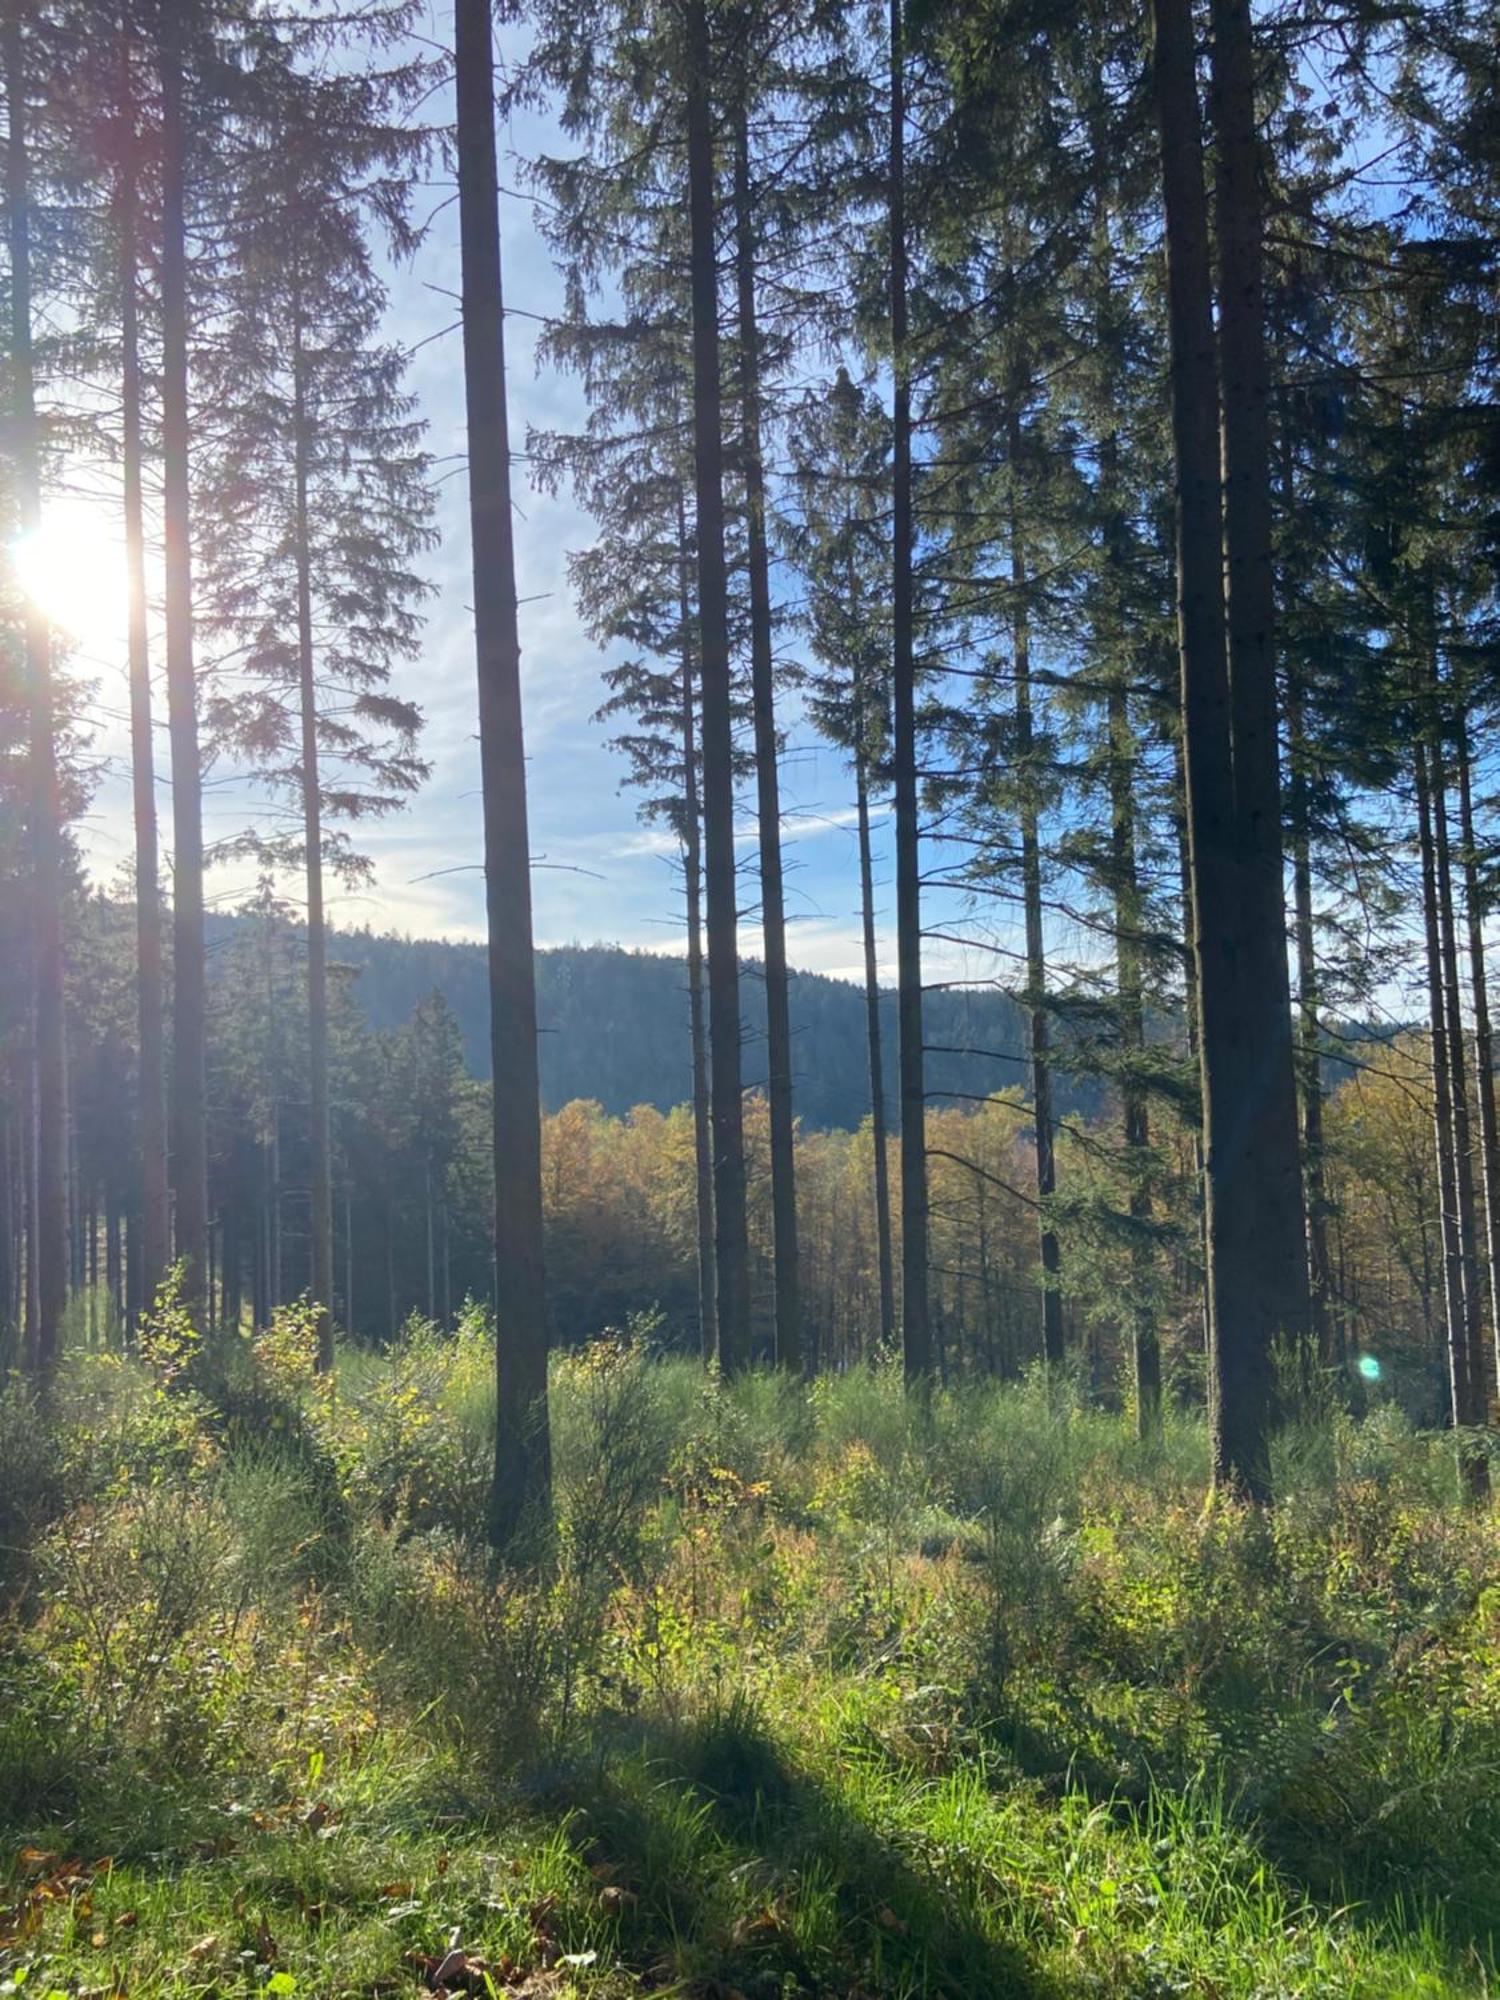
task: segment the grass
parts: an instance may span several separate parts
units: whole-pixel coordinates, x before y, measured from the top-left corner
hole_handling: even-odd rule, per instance
[[[1034,1385],[961,1387],[919,1410],[878,1370],[799,1390],[762,1378],[717,1390],[693,1368],[616,1344],[557,1362],[553,1380],[560,1539],[549,1575],[493,1580],[477,1540],[491,1409],[486,1330],[476,1321],[451,1340],[414,1326],[395,1354],[348,1356],[331,1398],[313,1385],[295,1316],[258,1349],[206,1352],[179,1325],[134,1358],[76,1353],[45,1422],[13,1386],[0,1404],[0,1992],[107,1996],[521,1994],[756,1996],[1354,1996],[1488,1993],[1500,1920],[1500,1539],[1494,1515],[1456,1506],[1449,1451],[1382,1407],[1359,1424],[1327,1409],[1289,1429],[1278,1446],[1282,1502],[1268,1520],[1203,1502],[1205,1443],[1195,1419],[1175,1415],[1158,1446],[1138,1446],[1127,1420]]]

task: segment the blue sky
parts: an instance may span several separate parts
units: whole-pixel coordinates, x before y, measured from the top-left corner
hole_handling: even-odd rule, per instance
[[[450,186],[436,181],[422,195],[432,225],[414,263],[391,273],[390,334],[414,350],[412,378],[438,465],[440,545],[425,561],[435,587],[420,659],[399,673],[399,689],[423,705],[432,778],[407,811],[368,831],[364,843],[376,863],[374,883],[333,897],[331,919],[416,935],[480,937],[483,929],[480,832],[461,362],[452,295],[458,284],[457,213]],[[602,698],[602,656],[576,618],[566,579],[567,554],[592,542],[594,526],[570,499],[535,492],[518,462],[515,496],[537,940],[541,945],[601,940],[665,951],[681,949],[680,890],[670,838],[643,824],[593,713]],[[81,836],[92,874],[106,884],[131,852],[122,578],[79,593],[71,585],[80,538],[107,573],[120,563],[112,475],[75,466],[56,518],[62,604],[78,631],[80,666],[94,680],[93,747],[100,782]],[[856,862],[850,781],[841,759],[791,714],[782,777],[791,957],[798,967],[860,977]],[[562,310],[561,285],[524,197],[504,194],[502,224],[507,302],[508,381],[513,441],[521,448],[529,424],[568,429],[584,421],[583,398],[575,381],[535,366],[536,318]],[[502,187],[518,186],[523,158],[567,143],[546,115],[529,111],[508,121],[499,132]],[[255,796],[229,773],[214,772],[205,799],[205,830],[210,840],[230,835],[258,810]],[[882,972],[891,971],[888,830],[882,813],[877,824]],[[742,825],[746,919],[741,950],[756,956],[753,823]],[[252,886],[251,869],[226,865],[209,882],[215,905],[232,907]],[[164,839],[170,840],[164,739],[158,761]],[[427,28],[435,40],[452,32],[447,9],[436,7]],[[437,98],[426,109],[435,120],[452,114]],[[281,888],[295,902],[297,883],[289,878]]]

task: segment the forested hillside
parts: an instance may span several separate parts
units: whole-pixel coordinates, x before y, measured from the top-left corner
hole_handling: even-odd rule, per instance
[[[641,1103],[665,1112],[692,1097],[692,1070],[684,1027],[689,1002],[682,959],[603,945],[544,948],[536,957],[542,1098],[550,1111],[576,1098],[591,1099],[617,1117]],[[396,1029],[433,992],[441,994],[457,1020],[469,1073],[482,1079],[489,1075],[487,968],[483,946],[461,942],[397,937],[365,931],[329,933],[330,961],[360,971],[354,991],[362,1017],[375,1029]],[[842,980],[794,971],[789,984],[798,1116],[807,1129],[855,1129],[869,1112],[869,1084],[862,989]],[[937,1046],[929,1066],[929,1089],[936,1100],[979,1097],[1026,1082],[1028,1067],[1022,1012],[1010,995],[993,989],[937,992],[928,1000],[928,1031]],[[767,1079],[764,982],[760,967],[745,965],[744,1083],[763,1090]],[[1065,1076],[1059,1087],[1059,1107],[1073,1112],[1097,1109],[1101,1089]],[[209,922],[210,941],[227,944],[251,919],[217,915]],[[896,1075],[893,1035],[883,1049],[886,1087],[894,1099]]]

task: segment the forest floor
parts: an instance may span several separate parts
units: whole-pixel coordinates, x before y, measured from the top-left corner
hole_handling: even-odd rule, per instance
[[[414,1332],[391,1356],[346,1355],[332,1396],[309,1379],[305,1324],[293,1313],[260,1348],[206,1351],[169,1315],[136,1358],[75,1352],[45,1421],[14,1387],[0,1398],[0,1993],[35,1995],[581,1995],[784,1996],[1355,1996],[1489,1993],[1500,1931],[1500,1515],[1457,1506],[1450,1444],[1413,1434],[1397,1412],[1303,1414],[1278,1443],[1279,1505],[1267,1519],[1205,1503],[1202,1425],[1178,1415],[1155,1447],[1137,1445],[1129,1421],[1037,1385],[956,1389],[913,1408],[891,1372],[859,1372],[807,1392],[759,1375],[720,1391],[694,1367],[612,1344],[555,1364],[553,1404],[559,1531],[546,1576],[493,1580],[479,1545],[492,1408],[486,1331]]]

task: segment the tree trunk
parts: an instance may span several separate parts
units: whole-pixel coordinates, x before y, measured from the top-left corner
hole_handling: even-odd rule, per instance
[[[1212,0],[1212,118],[1216,142],[1215,207],[1221,284],[1218,332],[1222,409],[1224,557],[1232,744],[1243,939],[1240,994],[1249,1077],[1244,1101],[1254,1200],[1238,1211],[1242,1242],[1238,1278],[1255,1341],[1302,1340],[1310,1330],[1311,1314],[1287,947],[1275,661],[1275,593],[1270,466],[1270,378],[1264,297],[1261,162],[1255,103],[1255,56],[1249,0]]]
[[[550,1513],[550,1459],[537,1025],[517,599],[513,544],[489,0],[456,0],[455,21],[464,370],[467,414],[490,980],[497,1313],[497,1430],[489,1535],[497,1551],[511,1545],[528,1519],[539,1522]]]
[[[768,1053],[768,1094],[773,1235],[775,1336],[777,1364],[794,1374],[804,1369],[800,1265],[795,1179],[795,1128],[780,817],[771,602],[762,445],[758,330],[755,299],[755,238],[747,111],[740,103],[735,134],[734,183],[742,471],[745,490],[752,684]]]
[[[707,1039],[704,1008],[702,920],[702,833],[695,717],[692,630],[688,576],[688,542],[684,498],[680,488],[677,496],[678,574],[682,691],[681,716],[684,797],[682,837],[687,929],[687,965],[693,1098],[695,1173],[695,1213],[700,1349],[706,1363],[717,1355],[712,1151]]]
[[[123,139],[119,160],[117,201],[120,250],[123,514],[128,586],[127,631],[135,853],[140,1191],[139,1272],[132,1275],[132,1290],[143,1309],[152,1303],[170,1258],[164,1047],[165,1009],[158,835],[145,564],[141,365],[139,349],[137,135],[129,9],[122,16],[121,65]]]
[[[1138,1435],[1144,1442],[1160,1431],[1162,1382],[1160,1350],[1150,1302],[1150,1248],[1145,1235],[1153,1213],[1149,1179],[1149,1113],[1145,1092],[1132,1072],[1146,1047],[1141,947],[1142,919],[1136,836],[1136,751],[1125,688],[1117,685],[1109,694],[1111,853],[1114,888],[1117,992],[1123,1065],[1122,1118],[1130,1219],[1136,1230],[1131,1249],[1132,1294],[1127,1313],[1132,1355]]]
[[[1434,1138],[1437,1159],[1451,1421],[1456,1428],[1466,1429],[1478,1421],[1473,1360],[1466,1336],[1462,1248],[1458,1217],[1453,1124],[1453,1093],[1447,1013],[1442,971],[1441,927],[1428,747],[1419,739],[1414,753],[1434,1095]],[[1458,1453],[1459,1480],[1465,1492],[1477,1496],[1488,1489],[1487,1460],[1461,1442]]]
[[[1180,729],[1173,737],[1174,771],[1174,820],[1182,914],[1185,1031],[1190,1066],[1201,1075],[1201,1009],[1199,1001],[1195,942],[1196,932],[1186,813],[1186,768]],[[1211,1346],[1211,1307],[1208,1283],[1208,1261],[1205,1151],[1201,1107],[1192,1131],[1195,1219],[1201,1269],[1200,1306],[1202,1349],[1206,1357]]]
[[[888,175],[891,340],[893,380],[892,763],[896,881],[897,969],[901,1126],[902,1332],[904,1373],[909,1384],[926,1383],[933,1369],[929,1300],[928,1188],[927,1184],[913,585],[913,519],[910,364],[908,350],[908,267],[905,204],[905,63],[902,0],[889,0],[890,121]]]
[[[1018,499],[1015,490],[1021,446],[1020,414],[1012,409],[1007,420],[1007,443],[1013,484],[1009,519],[1016,749],[1019,782],[1023,904],[1027,985],[1026,995],[1033,1104],[1034,1148],[1039,1209],[1042,1359],[1051,1372],[1061,1367],[1065,1357],[1060,1288],[1060,1246],[1047,1209],[1056,1189],[1055,1138],[1049,1041],[1038,806],[1035,779],[1026,560],[1020,532]]]
[[[720,1366],[729,1375],[743,1369],[750,1360],[750,1278],[742,1104],[731,695],[725,564],[713,133],[710,94],[711,60],[706,0],[688,0],[686,15],[686,108],[691,250],[695,473],[709,1001],[718,1349]]]
[[[36,1182],[30,1245],[35,1274],[35,1316],[31,1331],[31,1362],[41,1386],[49,1386],[59,1359],[68,1270],[67,1138],[62,921],[63,877],[63,823],[57,760],[57,721],[51,662],[51,635],[43,609],[29,599],[25,607],[24,655],[27,686],[31,879],[30,940],[34,991],[36,1119],[37,1125]],[[30,168],[28,155],[25,52],[19,14],[9,9],[3,31],[3,56],[9,127],[6,166],[6,194],[10,280],[12,443],[18,522],[22,535],[36,534],[41,519],[41,483],[32,350]]]
[[[1311,1306],[1311,1329],[1316,1353],[1325,1367],[1339,1360],[1332,1296],[1323,1124],[1322,1033],[1312,885],[1310,809],[1299,670],[1295,662],[1289,662],[1286,680],[1288,736],[1291,781],[1289,795],[1298,987],[1297,1067],[1302,1111],[1303,1177],[1306,1210],[1305,1235]]]
[[[160,270],[163,324],[162,413],[165,640],[173,810],[173,931],[172,1180],[176,1255],[183,1267],[183,1299],[190,1309],[201,1309],[206,1263],[207,1207],[206,1094],[206,1000],[201,773],[194,660],[190,530],[187,283],[184,203],[186,156],[179,12],[170,6],[161,9],[158,51],[161,98],[162,244]]]
[[[855,770],[868,1057],[869,1065],[881,1352],[890,1352],[895,1338],[895,1308],[882,1033],[875,924],[872,849],[869,804],[868,760],[863,745],[860,688],[856,681],[856,747]]]
[[[319,754],[319,722],[314,653],[308,478],[308,450],[304,340],[300,316],[294,313],[293,344],[294,519],[303,828],[305,851],[309,1092],[310,1238],[311,1297],[316,1317],[317,1369],[324,1374],[334,1366],[332,1185],[328,1063],[327,957],[323,872],[322,801]]]
[[[436,1270],[435,1217],[432,1185],[431,1160],[424,1163],[425,1250],[427,1316],[430,1322],[436,1320]]]
[[[1447,802],[1446,763],[1439,739],[1430,743],[1428,771],[1439,926],[1440,958],[1452,1111],[1455,1192],[1461,1264],[1464,1337],[1470,1383],[1472,1422],[1483,1423],[1486,1404],[1486,1375],[1482,1318],[1483,1310],[1477,1247],[1473,1158],[1464,1029],[1461,1006]],[[1441,697],[1434,670],[1434,691]]]
[[[1494,1398],[1500,1378],[1500,1243],[1496,1243],[1500,1222],[1500,1134],[1497,1130],[1493,1043],[1488,997],[1486,951],[1483,932],[1484,910],[1479,878],[1471,779],[1471,751],[1467,713],[1458,716],[1456,750],[1467,938],[1474,1020],[1475,1089],[1480,1117],[1480,1160],[1483,1201],[1484,1245],[1492,1339],[1484,1369],[1487,1403]]]
[[[1189,0],[1152,0],[1154,43],[1153,79],[1162,147],[1175,500],[1177,616],[1181,667],[1188,873],[1200,1017],[1200,1061],[1205,1153],[1205,1234],[1209,1299],[1209,1396],[1213,1484],[1262,1500],[1270,1495],[1268,1444],[1273,1326],[1267,1322],[1257,1271],[1258,1153],[1249,1133],[1256,1094],[1240,992],[1247,975],[1231,747],[1230,696],[1224,610],[1217,383],[1201,126]]]

